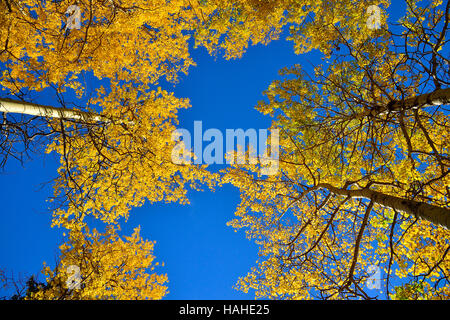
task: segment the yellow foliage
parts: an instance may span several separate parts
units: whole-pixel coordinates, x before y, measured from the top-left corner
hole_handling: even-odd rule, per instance
[[[115,228],[109,226],[103,234],[94,229],[91,233],[88,229],[81,230],[71,229],[68,241],[60,247],[61,253],[57,266],[53,269],[44,265],[43,273],[46,277],[46,285],[40,285],[37,291],[32,293],[27,299],[64,300],[116,299],[129,300],[144,299],[149,300],[162,299],[167,293],[167,276],[154,273],[154,269],[159,265],[154,262],[153,250],[154,242],[143,240],[140,235],[140,228],[136,228],[131,236],[120,238]],[[71,282],[71,271],[70,266],[76,266],[79,271],[79,282]]]

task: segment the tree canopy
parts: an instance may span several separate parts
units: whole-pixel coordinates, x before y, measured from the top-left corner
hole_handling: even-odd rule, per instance
[[[450,223],[449,194],[449,135],[448,104],[450,100],[448,58],[449,47],[445,35],[448,30],[449,5],[435,2],[427,7],[419,7],[409,1],[408,13],[393,30],[383,29],[374,38],[361,43],[352,42],[343,34],[338,40],[339,49],[332,54],[332,63],[316,66],[313,74],[307,74],[300,65],[282,70],[283,80],[274,81],[266,92],[267,100],[260,103],[257,109],[276,118],[273,125],[281,130],[280,173],[266,178],[255,175],[255,167],[229,169],[227,179],[241,189],[242,200],[231,226],[242,228],[260,244],[261,261],[238,285],[243,290],[255,289],[258,296],[274,298],[371,298],[366,286],[370,266],[376,266],[383,270],[386,297],[396,297],[407,292],[395,284],[402,280],[421,291],[415,295],[424,298],[449,298],[449,233]]]
[[[449,155],[450,49],[448,39],[450,1],[405,1],[407,12],[398,22],[388,22],[389,1],[231,0],[82,0],[75,3],[80,13],[80,28],[68,28],[71,1],[2,0],[0,4],[0,77],[2,121],[0,147],[0,165],[4,166],[8,157],[20,159],[32,144],[45,146],[45,151],[58,153],[60,164],[54,186],[53,226],[65,227],[69,235],[55,268],[45,267],[46,283],[30,282],[27,298],[60,299],[138,298],[159,299],[166,294],[166,276],[153,273],[153,243],[140,239],[139,230],[124,240],[118,234],[119,224],[126,221],[131,209],[147,201],[188,203],[187,192],[232,183],[242,195],[232,227],[243,230],[260,245],[260,260],[247,276],[240,279],[237,287],[246,292],[254,288],[257,297],[305,299],[375,298],[365,285],[374,266],[383,270],[384,295],[389,298],[448,298],[450,294],[450,258]],[[190,51],[203,46],[209,54],[230,59],[240,59],[249,45],[264,44],[279,39],[285,30],[297,54],[316,52],[323,59],[321,64],[287,66],[265,92],[266,100],[259,103],[256,109],[273,119],[273,129],[280,129],[280,169],[278,175],[261,176],[258,164],[237,165],[218,174],[201,165],[176,164],[170,159],[175,143],[171,137],[178,124],[178,111],[190,107],[190,101],[161,88],[161,81],[175,83],[195,65]],[[66,268],[76,264],[84,276],[80,290],[67,289]],[[370,28],[367,7],[380,6],[377,28]],[[49,92],[55,97],[53,107],[36,103]],[[99,220],[107,225],[102,233],[88,225]]]

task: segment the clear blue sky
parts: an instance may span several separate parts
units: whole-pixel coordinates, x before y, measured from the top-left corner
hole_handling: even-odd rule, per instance
[[[132,210],[128,223],[121,225],[124,234],[130,234],[136,226],[141,225],[141,233],[144,238],[156,241],[155,254],[159,262],[164,262],[165,266],[157,271],[168,274],[170,292],[165,299],[254,299],[253,294],[244,294],[232,288],[239,276],[244,276],[257,261],[257,246],[245,238],[244,232],[236,232],[225,224],[232,219],[240,198],[237,190],[228,185],[213,192],[189,192],[191,205],[182,206],[174,204],[147,205]],[[189,97],[193,107],[180,113],[180,127],[192,130],[194,121],[199,120],[203,121],[203,129],[216,128],[224,133],[225,129],[248,128],[260,129],[269,128],[271,120],[253,109],[257,101],[263,98],[262,93],[277,76],[279,69],[296,63],[309,64],[305,59],[314,60],[314,55],[298,56],[293,53],[293,44],[280,39],[267,46],[250,47],[242,59],[229,61],[209,56],[203,48],[191,51],[198,67],[191,68],[188,76],[184,76],[177,86],[167,85],[166,89],[174,92],[179,97]],[[53,156],[35,155],[32,161],[26,162],[22,168],[18,162],[9,162],[5,171],[0,173],[0,267],[17,276],[35,274],[41,270],[43,260],[53,266],[62,238],[62,230],[50,228],[51,213],[47,209],[46,199],[52,194],[51,184],[41,186],[56,176],[57,161]],[[37,102],[51,104],[50,100]]]

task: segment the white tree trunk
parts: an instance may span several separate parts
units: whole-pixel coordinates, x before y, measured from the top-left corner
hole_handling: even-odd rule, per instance
[[[88,112],[65,108],[58,108],[30,103],[8,99],[0,99],[0,112],[9,113],[24,114],[32,116],[38,116],[51,118],[66,119],[79,120],[87,122],[109,121],[106,117],[105,117],[96,113]]]
[[[445,89],[439,89],[429,93],[424,94],[414,97],[406,99],[402,101],[397,101],[391,105],[385,109],[397,111],[403,108],[408,109],[412,109],[426,107],[436,105],[444,105],[450,103],[450,87]]]
[[[383,106],[379,106],[358,114],[348,116],[347,118],[356,119],[360,119],[368,116],[372,116],[376,117],[388,112],[397,112],[403,110],[417,109],[431,106],[436,105],[443,105],[450,104],[450,87],[445,89],[439,89],[432,92],[409,98],[399,101],[395,101],[389,104]]]
[[[450,230],[450,209],[429,204],[424,202],[420,202],[389,195],[368,189],[356,190],[349,190],[337,188],[329,184],[323,183],[317,186],[317,188],[324,188],[337,195],[348,196],[352,198],[364,198],[372,201],[377,204],[397,210],[427,221]]]

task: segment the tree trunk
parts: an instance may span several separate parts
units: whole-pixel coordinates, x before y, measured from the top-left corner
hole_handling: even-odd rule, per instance
[[[421,219],[426,220],[436,225],[442,226],[447,229],[450,229],[450,209],[437,206],[422,202],[411,200],[389,195],[368,189],[356,190],[349,190],[337,188],[327,183],[322,183],[317,186],[317,188],[324,188],[337,195],[348,196],[352,198],[364,198],[372,201],[377,204],[409,214]]]
[[[414,109],[436,105],[444,105],[450,103],[450,87],[445,89],[439,89],[434,91],[430,93],[423,94],[415,97],[410,98],[400,101],[396,101],[390,104],[385,107],[386,111],[399,111],[403,109]]]
[[[64,108],[56,108],[51,106],[47,106],[41,105],[9,99],[3,98],[5,99],[0,99],[0,112],[9,113],[25,114],[32,116],[39,116],[53,118],[64,119],[81,120],[87,122],[93,122],[104,121],[108,122],[107,118],[99,114],[91,112],[86,112],[72,109]]]
[[[382,106],[378,106],[366,111],[361,113],[348,116],[347,118],[356,119],[360,119],[369,116],[375,117],[387,112],[398,112],[396,111],[415,109],[436,105],[441,105],[450,104],[450,87],[445,89],[439,89],[432,92],[423,94],[403,100],[393,101],[386,105]]]

